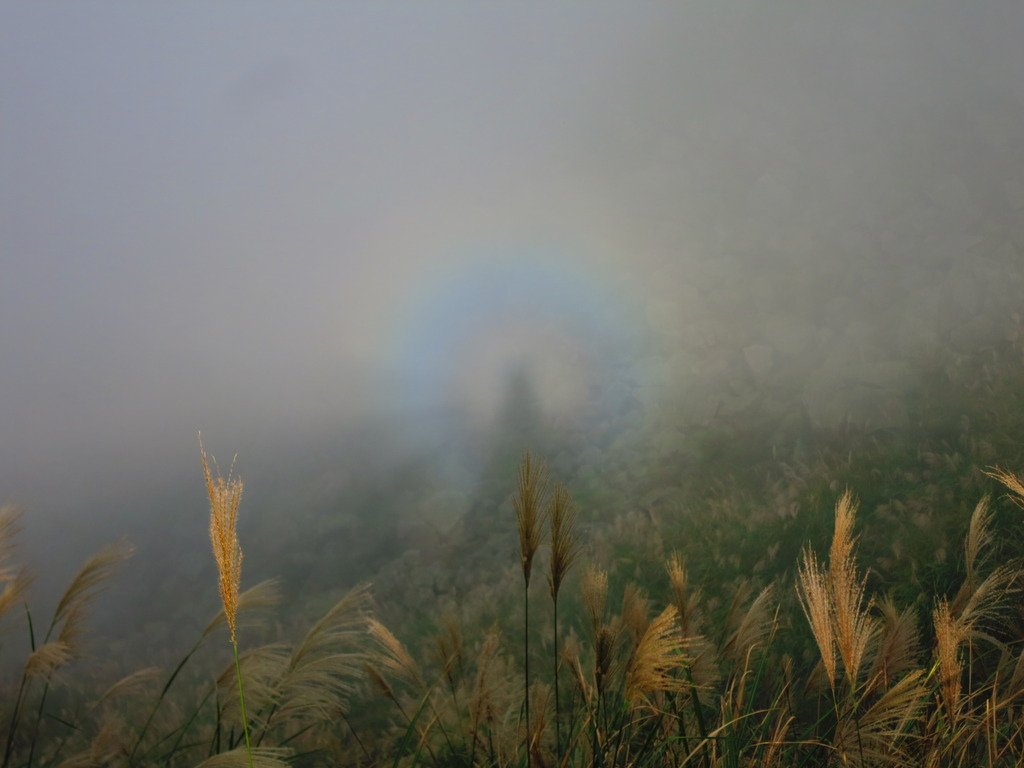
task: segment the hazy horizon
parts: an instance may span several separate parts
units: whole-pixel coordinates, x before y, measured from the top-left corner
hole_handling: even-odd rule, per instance
[[[891,396],[914,383],[914,363],[945,343],[996,339],[1014,304],[1024,241],[1024,8],[1015,2],[956,3],[566,5],[179,3],[168,5],[9,3],[0,12],[0,496],[25,506],[30,529],[86,532],[67,546],[74,553],[130,528],[194,526],[204,536],[196,430],[222,460],[237,452],[253,493],[312,474],[347,473],[366,457],[395,462],[473,440],[499,423],[513,374],[525,375],[551,425],[603,424],[609,410],[637,402],[685,410],[679,425],[740,409],[784,385],[814,426],[852,417],[890,428],[902,418]],[[150,510],[147,493],[194,485]],[[472,487],[472,474],[458,469],[460,487]]]

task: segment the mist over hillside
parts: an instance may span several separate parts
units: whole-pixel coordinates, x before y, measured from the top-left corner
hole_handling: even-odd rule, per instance
[[[596,536],[618,515],[657,508],[681,527],[686,516],[666,503],[712,453],[755,445],[756,462],[798,455],[823,434],[892,437],[918,428],[922,391],[941,398],[941,377],[957,387],[991,349],[993,378],[1019,381],[1024,287],[1024,18],[1017,3],[878,6],[725,8],[708,2],[644,8],[305,7],[297,13],[277,7],[187,6],[178,9],[12,5],[0,12],[0,99],[6,106],[0,153],[0,264],[0,495],[25,507],[25,560],[43,564],[36,585],[44,607],[90,550],[124,534],[138,553],[99,611],[126,656],[147,648],[169,657],[189,641],[218,606],[195,431],[225,466],[236,452],[246,487],[240,523],[248,583],[279,575],[293,615],[305,615],[358,581],[376,581],[386,596],[417,566],[426,568],[392,611],[432,599],[454,604],[479,576],[472,560],[451,561],[454,552],[492,558],[515,551],[507,502],[521,449],[532,446],[591,501]]]

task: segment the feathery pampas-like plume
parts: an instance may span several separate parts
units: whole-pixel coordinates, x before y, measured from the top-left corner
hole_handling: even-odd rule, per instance
[[[241,479],[233,475],[233,462],[226,478],[221,475],[218,467],[216,478],[211,471],[210,463],[202,443],[201,434],[197,434],[200,448],[201,459],[210,505],[210,531],[211,543],[219,577],[219,589],[225,618],[228,624],[233,653],[242,725],[249,768],[253,768],[254,763],[245,704],[243,684],[236,634],[242,559],[242,554],[237,535],[237,515],[243,488]]]
[[[554,493],[549,514],[550,520],[551,547],[550,570],[548,580],[550,593],[553,599],[557,599],[560,588],[566,574],[575,561],[579,551],[579,544],[575,531],[577,512],[567,488],[559,484]]]
[[[856,688],[861,668],[868,649],[878,630],[877,623],[869,613],[871,602],[866,599],[866,578],[858,575],[855,562],[853,529],[857,505],[848,489],[837,502],[835,512],[835,525],[827,570],[820,565],[812,551],[805,548],[799,569],[797,593],[821,653],[822,661],[831,685],[835,684],[837,670],[836,656],[841,663],[851,689]]]
[[[529,586],[533,560],[541,542],[543,507],[543,502],[547,487],[547,477],[545,467],[533,458],[527,450],[523,456],[519,471],[517,491],[513,498],[520,544],[521,562],[524,580]]]
[[[682,665],[682,645],[677,629],[677,611],[674,605],[669,605],[653,620],[649,622],[638,640],[626,667],[625,686],[625,699],[634,704],[646,695],[654,692],[680,690],[683,681],[673,675],[673,671]]]
[[[521,563],[524,580],[524,630],[523,634],[524,684],[523,701],[527,738],[531,732],[530,717],[529,628],[529,588],[533,561],[540,544],[543,519],[543,501],[547,491],[546,469],[526,451],[523,456],[519,472],[517,491],[512,500],[515,510],[520,546]],[[528,768],[532,763],[532,754],[527,743],[527,754]]]
[[[244,485],[240,478],[233,475],[233,463],[227,477],[221,476],[215,461],[216,477],[211,470],[210,462],[203,446],[200,434],[199,441],[202,464],[210,506],[210,535],[213,552],[219,575],[219,589],[225,616],[229,629],[232,642],[236,642],[236,628],[242,560],[243,556],[237,536],[237,516]]]
[[[21,601],[31,582],[30,574],[25,567],[16,568],[8,563],[16,547],[15,538],[20,529],[20,511],[12,505],[0,506],[0,588],[0,618],[4,615],[11,607]]]

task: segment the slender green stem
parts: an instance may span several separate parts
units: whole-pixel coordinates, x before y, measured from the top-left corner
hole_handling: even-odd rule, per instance
[[[532,764],[530,714],[529,689],[529,604],[528,595],[529,583],[527,579],[524,590],[524,707],[525,711],[527,768],[531,768]]]
[[[555,721],[556,735],[556,760],[557,764],[561,764],[561,741],[560,718],[559,679],[559,660],[558,646],[559,642],[558,627],[558,597],[556,591],[553,596],[554,646],[554,668],[553,672],[554,682]]]
[[[253,768],[253,759],[249,733],[247,716],[245,705],[243,685],[239,661],[238,646],[236,640],[232,637],[232,645],[236,672],[236,676],[239,693],[241,717],[244,735],[247,753],[248,764],[249,768]]]

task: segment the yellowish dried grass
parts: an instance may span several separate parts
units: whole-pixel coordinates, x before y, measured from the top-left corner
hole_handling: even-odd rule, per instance
[[[67,643],[60,640],[43,643],[31,653],[26,661],[25,670],[28,677],[33,678],[48,679],[56,671],[70,662],[73,658],[73,653],[71,648]]]
[[[10,561],[16,549],[16,538],[21,529],[20,524],[21,513],[19,509],[12,505],[2,505],[0,509],[0,582],[11,581],[15,576],[16,570],[11,566]]]
[[[121,698],[126,698],[147,692],[156,684],[161,675],[162,670],[158,667],[151,666],[140,669],[121,678],[108,688],[96,701],[93,706],[99,707]]]
[[[870,600],[866,600],[866,576],[860,577],[857,572],[854,555],[855,538],[852,531],[857,507],[848,489],[840,498],[836,506],[835,527],[829,562],[830,592],[836,646],[850,686],[856,687],[862,664],[877,627],[869,612]]]
[[[371,618],[367,624],[369,637],[376,643],[377,651],[374,659],[378,664],[415,689],[419,690],[425,687],[419,667],[403,644],[380,622]]]
[[[620,617],[623,628],[632,636],[634,642],[637,643],[646,630],[650,621],[649,615],[650,611],[649,602],[645,593],[634,582],[626,583],[623,593]]]
[[[842,764],[862,768],[869,766],[887,766],[909,768],[919,765],[917,754],[910,748],[913,732],[912,725],[920,721],[927,690],[923,683],[923,672],[915,670],[896,683],[883,694],[858,718],[847,717],[840,720],[835,739],[835,745]]]
[[[225,618],[228,624],[232,643],[236,643],[236,630],[243,555],[237,536],[237,516],[244,485],[240,478],[233,475],[233,463],[226,478],[221,475],[215,461],[213,471],[200,436],[199,440],[201,459],[210,507],[210,538],[219,578],[219,590]]]
[[[960,645],[964,638],[963,628],[960,623],[952,614],[949,604],[946,600],[941,600],[933,612],[933,622],[936,638],[936,653],[939,675],[940,688],[949,720],[955,720],[959,711],[963,667],[960,655]]]
[[[776,625],[777,606],[774,605],[774,586],[770,584],[760,592],[740,619],[723,649],[735,662],[739,663],[746,659],[758,646],[763,646],[774,632]]]
[[[919,650],[919,636],[914,608],[908,608],[900,611],[890,597],[886,597],[875,602],[881,616],[881,628],[877,651],[874,656],[868,676],[872,688],[887,688],[896,680],[912,669],[915,665]]]
[[[800,604],[807,619],[818,647],[823,667],[827,676],[829,685],[834,687],[837,677],[837,667],[832,600],[829,593],[829,581],[826,569],[820,565],[814,552],[807,547],[803,552],[798,572],[798,587],[797,592]]]
[[[529,586],[533,561],[541,542],[544,507],[544,501],[547,491],[547,473],[545,467],[527,451],[523,455],[518,476],[517,490],[512,500],[515,511],[520,544],[521,564],[525,583]]]
[[[549,513],[551,553],[548,579],[549,591],[553,599],[557,599],[560,588],[565,576],[577,558],[579,551],[579,543],[575,530],[577,511],[567,488],[560,484],[554,492]]]
[[[369,657],[366,650],[367,632],[371,606],[369,585],[360,585],[349,591],[314,624],[291,654],[279,684],[280,712],[286,714],[304,711],[323,715],[339,704],[347,701]]]
[[[99,594],[106,581],[112,576],[116,569],[134,553],[134,546],[123,540],[105,547],[96,554],[89,558],[72,580],[60,599],[51,625],[55,626],[63,621],[74,623],[80,620]]]
[[[1010,492],[1010,498],[1019,506],[1024,507],[1024,480],[1020,476],[1002,468],[994,468],[986,472],[987,475],[1003,484]]]
[[[638,640],[626,666],[624,693],[626,700],[634,704],[653,693],[680,690],[683,682],[675,673],[684,662],[682,646],[677,629],[678,614],[674,605],[668,605],[656,618],[649,622]]]
[[[607,598],[608,582],[607,572],[593,565],[588,565],[583,577],[581,585],[582,600],[595,636],[604,622]]]
[[[840,662],[851,690],[856,690],[865,659],[878,631],[878,622],[870,615],[871,601],[866,595],[866,577],[858,574],[854,555],[855,541],[853,530],[857,505],[848,489],[837,502],[835,512],[835,525],[827,569],[818,562],[813,552],[805,548],[798,572],[798,596],[821,653],[822,662],[830,683],[834,687],[838,670],[835,658]]]

